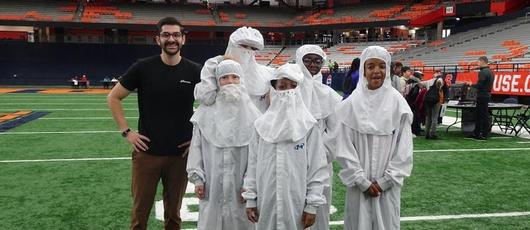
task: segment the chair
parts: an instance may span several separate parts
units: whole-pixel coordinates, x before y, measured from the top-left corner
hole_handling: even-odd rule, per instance
[[[515,131],[515,134],[517,137],[523,128],[530,134],[530,126],[528,123],[528,122],[530,119],[530,106],[528,105],[526,105],[521,108],[525,110],[521,113],[515,115],[515,117],[517,120],[514,127],[515,127],[513,131]]]

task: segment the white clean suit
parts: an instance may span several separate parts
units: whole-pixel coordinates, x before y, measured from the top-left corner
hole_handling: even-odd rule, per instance
[[[256,226],[258,230],[292,230],[303,229],[302,218],[303,211],[315,215],[319,206],[325,204],[325,199],[322,193],[324,184],[329,176],[326,170],[326,160],[322,138],[316,122],[302,102],[298,88],[288,90],[278,91],[271,88],[271,104],[267,112],[258,118],[254,123],[257,134],[250,146],[250,151],[248,168],[244,183],[245,191],[243,195],[247,202],[247,208],[257,207],[259,218]],[[297,82],[301,81],[303,77],[300,68],[293,64],[287,64],[280,67],[276,73],[276,79],[287,78]]]
[[[337,126],[330,138],[326,137],[326,143],[335,153],[336,159],[342,167],[339,176],[347,188],[345,211],[345,229],[350,230],[395,230],[400,228],[400,194],[404,179],[410,175],[412,169],[413,151],[412,135],[411,131],[412,113],[404,98],[391,86],[390,75],[390,55],[383,47],[372,46],[365,49],[361,55],[360,78],[357,88],[349,97],[338,106],[336,110]],[[380,59],[386,62],[386,74],[383,86],[374,90],[369,90],[364,75],[364,65],[367,60],[372,58]],[[364,193],[370,186],[376,180],[383,191],[380,196],[374,198]]]
[[[320,72],[315,75],[311,74],[303,62],[303,57],[308,54],[315,54],[321,57],[324,64],[327,56],[324,51],[317,45],[304,45],[296,50],[296,62],[302,70],[304,78],[300,85],[301,94],[305,105],[313,116],[317,121],[322,134],[325,132],[330,132],[332,127],[335,127],[331,123],[335,120],[330,118],[337,104],[343,99],[337,92],[327,85],[322,84],[322,73]],[[330,210],[332,194],[333,157],[329,151],[326,154],[328,162],[327,169],[330,176],[328,181],[325,181],[324,194],[327,203],[318,210],[315,224],[310,228],[313,230],[329,230]]]
[[[230,35],[229,42],[224,56],[221,55],[208,59],[205,63],[201,71],[201,82],[196,85],[194,94],[195,98],[199,100],[201,104],[210,105],[215,101],[216,93],[216,80],[213,72],[218,63],[225,59],[225,57],[233,58],[239,62],[245,74],[244,79],[246,88],[250,98],[259,110],[264,113],[268,107],[268,103],[265,96],[268,93],[270,84],[269,83],[272,78],[274,73],[274,69],[257,63],[255,57],[255,51],[241,47],[242,44],[260,50],[264,49],[264,44],[263,37],[259,31],[250,27],[240,27]]]
[[[230,84],[219,87],[215,103],[209,106],[201,105],[190,120],[194,125],[192,141],[188,158],[187,169],[189,180],[196,185],[204,185],[205,198],[200,201],[199,212],[198,229],[205,230],[242,230],[253,229],[254,225],[246,219],[245,206],[240,196],[243,185],[243,180],[247,167],[249,149],[248,146],[254,135],[253,122],[261,114],[250,100],[242,84]],[[242,76],[242,71],[237,62],[230,60],[224,60],[216,67],[215,72],[218,80],[223,75],[232,74]]]

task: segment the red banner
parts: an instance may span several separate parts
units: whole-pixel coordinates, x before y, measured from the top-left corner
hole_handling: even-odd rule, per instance
[[[495,73],[494,81],[493,85],[492,94],[515,95],[530,96],[530,72],[518,71],[520,72],[501,72]],[[478,72],[472,72],[468,73],[458,73],[456,81],[459,82],[470,82],[473,84],[477,83]]]
[[[410,21],[409,24],[410,27],[422,27],[436,23],[440,21],[444,20],[445,9],[444,7],[440,7],[440,8],[425,14],[415,19]]]

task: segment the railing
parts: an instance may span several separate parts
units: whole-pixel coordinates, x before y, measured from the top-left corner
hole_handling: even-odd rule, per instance
[[[436,66],[428,66],[410,67],[415,71],[420,71],[424,73],[432,73],[438,70],[445,72],[454,72],[452,73],[460,72],[471,72],[479,70],[479,67],[475,65],[440,65]],[[521,71],[530,71],[530,63],[493,63],[489,65],[489,66],[492,71],[497,72],[505,72],[510,71],[514,72]]]

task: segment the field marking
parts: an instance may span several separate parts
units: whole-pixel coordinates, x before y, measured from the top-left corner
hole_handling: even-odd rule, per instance
[[[35,132],[26,132],[20,131],[22,132],[0,132],[0,135],[25,135],[44,134],[80,134],[99,133],[116,133],[120,131],[55,131]]]
[[[521,141],[523,142],[518,142],[516,143],[522,144],[526,144],[530,143],[530,141]]]
[[[27,105],[98,105],[107,104],[106,100],[102,102],[82,102],[78,103],[72,102],[62,102],[64,103],[56,102],[58,103],[52,102],[27,102],[5,103],[0,103],[0,105],[18,105],[22,104]],[[136,105],[139,103],[135,102],[123,102],[121,104],[132,105]]]
[[[2,110],[9,111],[25,110],[38,111],[110,111],[108,108],[103,109],[99,108],[92,108],[94,109],[88,108],[79,109],[65,108],[5,108]],[[125,108],[122,110],[129,111],[136,111],[139,109],[137,108],[133,109]]]
[[[113,117],[47,117],[41,117],[43,118],[39,118],[39,120],[98,120],[113,119]],[[127,119],[137,119],[140,117],[124,117]]]
[[[83,98],[85,97],[79,98],[70,98],[72,97],[64,98],[49,98],[35,97],[34,99],[32,98],[8,98],[0,96],[0,99],[4,98],[11,101],[99,101],[106,102],[106,97],[96,98]],[[128,101],[132,100],[136,101],[136,99],[135,97],[131,98],[128,97],[124,99],[124,101]]]
[[[507,213],[493,213],[475,214],[471,214],[449,215],[426,216],[422,216],[402,217],[399,219],[403,222],[410,221],[432,221],[445,220],[458,219],[481,218],[504,217],[526,216],[530,215],[530,212],[509,212]],[[343,225],[345,221],[330,221],[330,225]]]
[[[510,136],[496,136],[494,137],[489,137],[492,139],[511,139],[515,137]]]
[[[479,149],[441,149],[421,150],[415,150],[412,152],[416,153],[420,153],[439,152],[473,152],[492,151],[507,151],[526,150],[530,150],[530,148],[483,148]]]
[[[74,158],[54,159],[47,159],[27,160],[0,160],[0,163],[24,163],[43,162],[56,162],[75,161],[100,161],[119,160],[131,160],[131,157],[109,157],[107,158]]]

